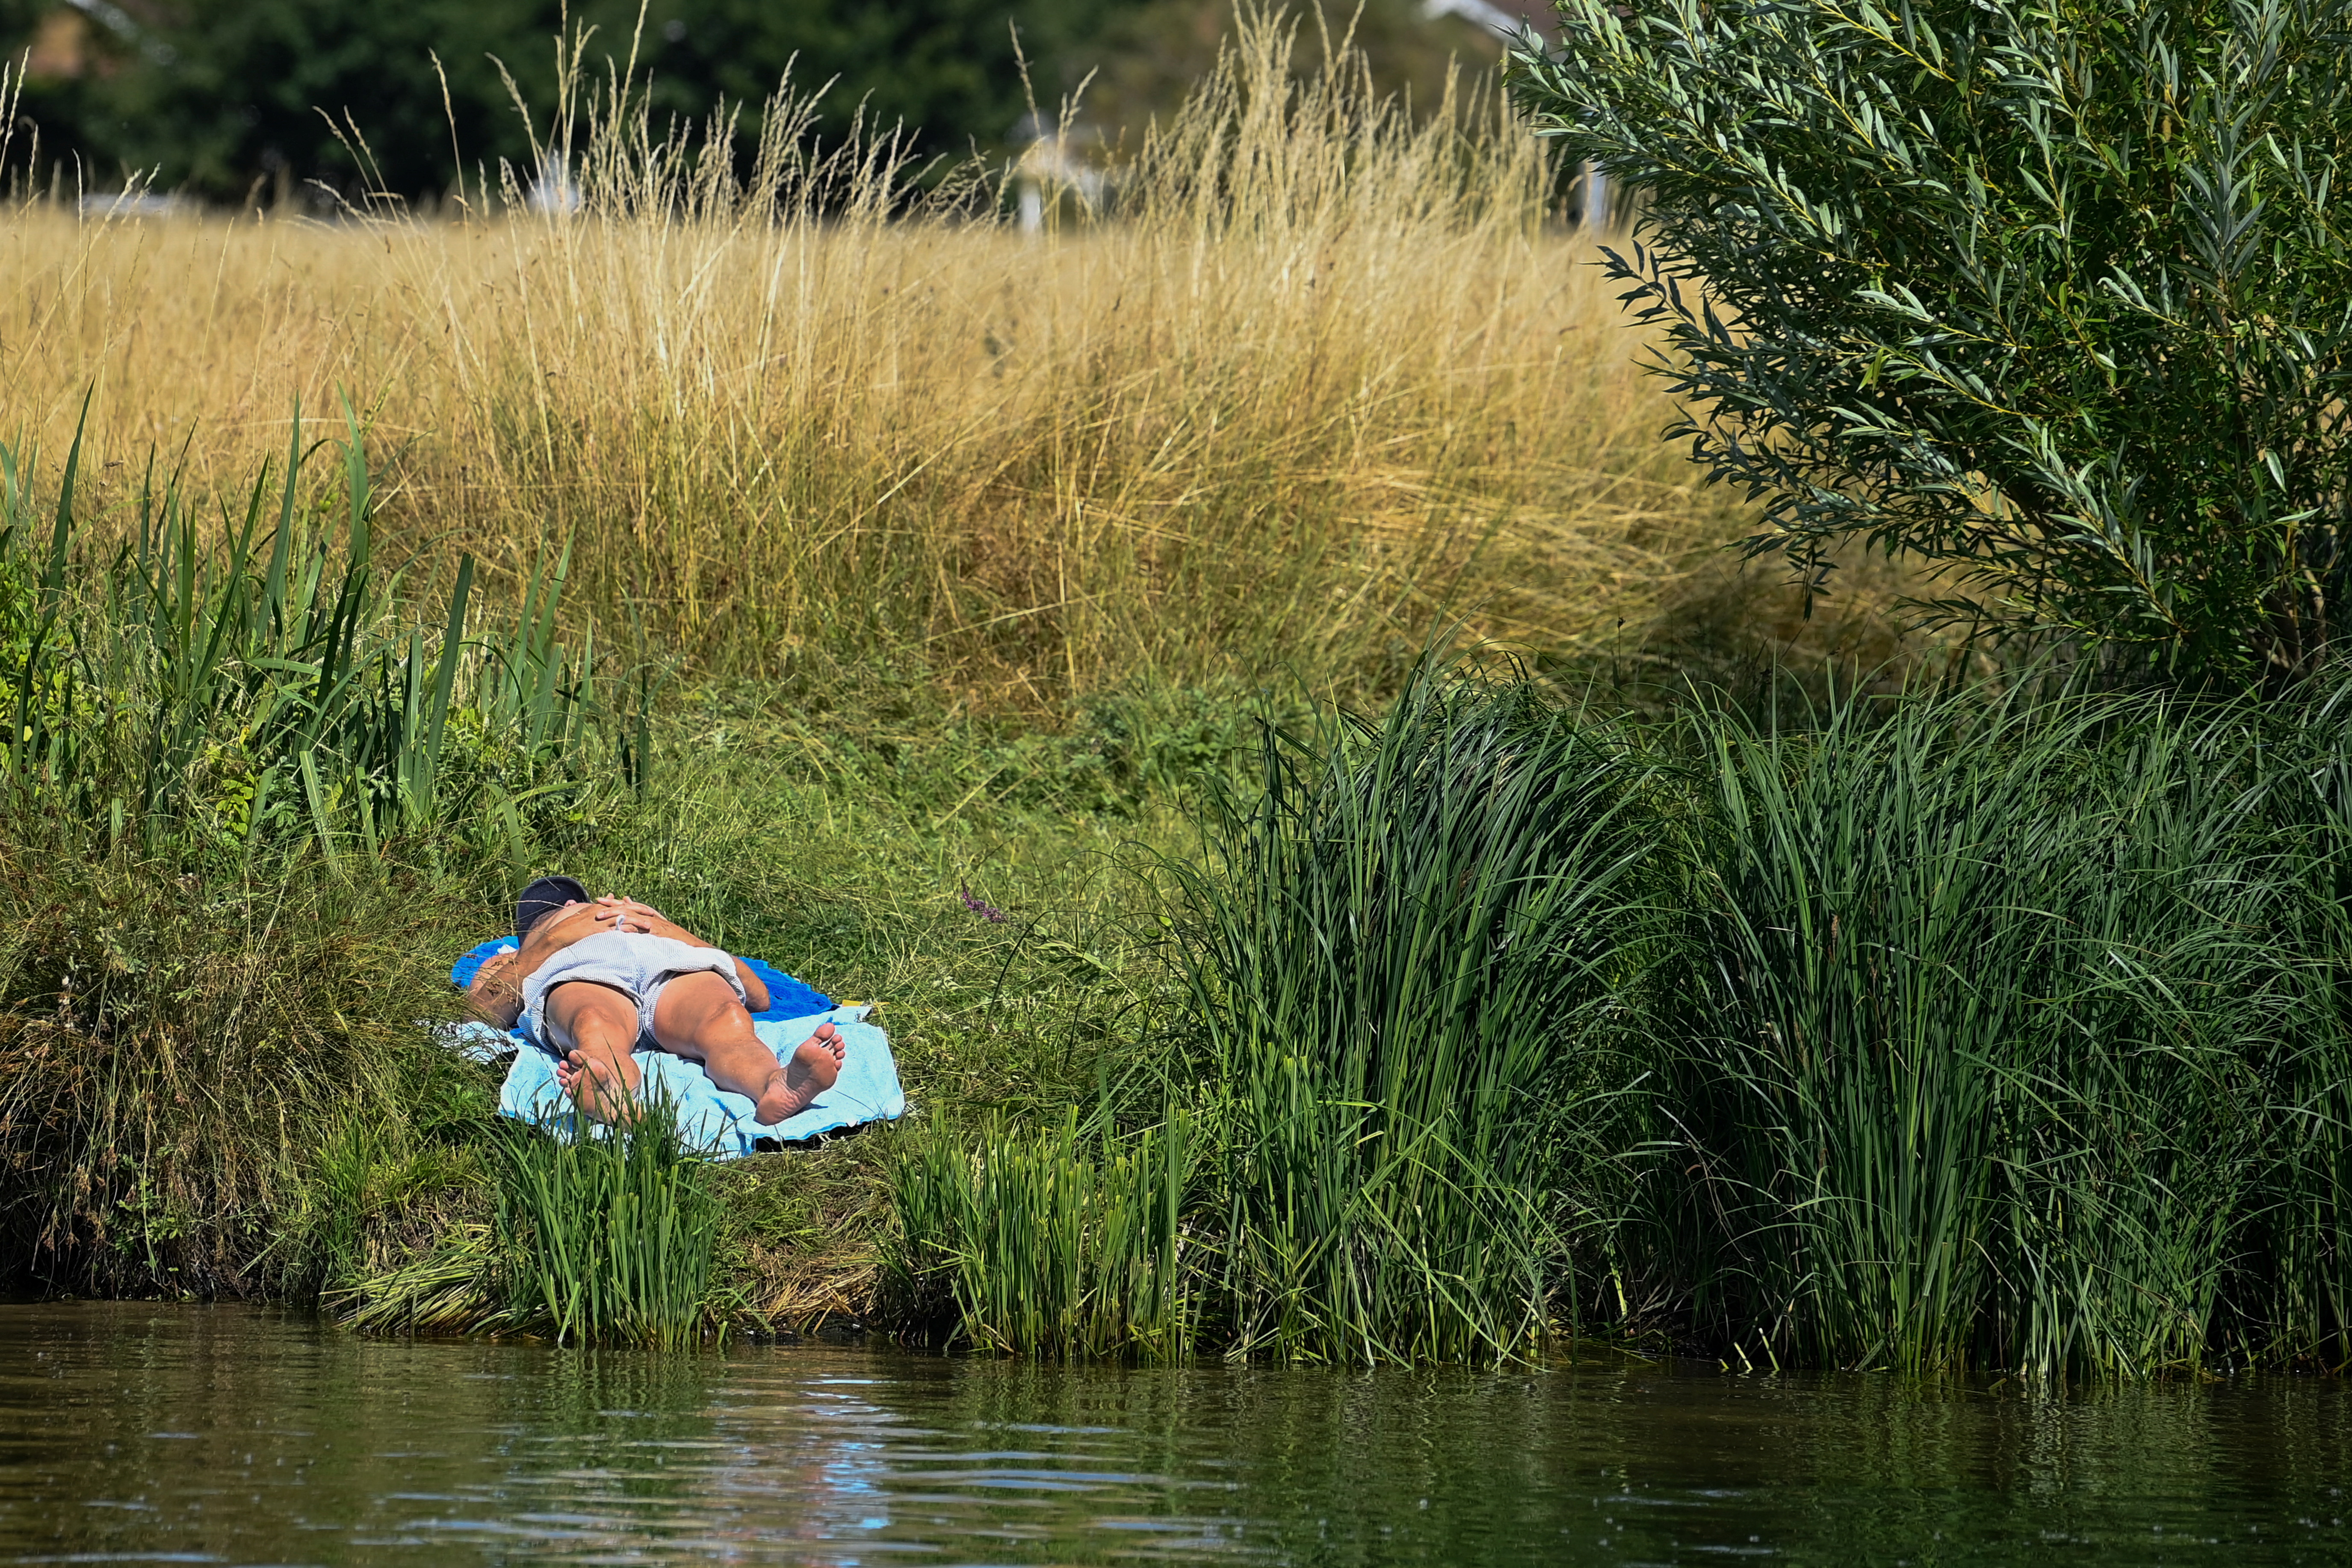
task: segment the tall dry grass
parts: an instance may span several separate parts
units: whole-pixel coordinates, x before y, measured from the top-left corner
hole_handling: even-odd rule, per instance
[[[531,216],[514,173],[471,175],[449,217],[373,211],[331,224],[243,218],[118,221],[27,206],[0,223],[0,427],[59,452],[91,387],[90,447],[132,475],[153,448],[225,494],[285,444],[289,414],[349,387],[391,459],[381,536],[443,562],[464,547],[520,580],[549,537],[576,538],[575,602],[719,671],[911,655],[975,695],[1046,702],[1107,685],[1286,666],[1346,684],[1394,668],[1445,616],[1554,654],[1641,643],[1740,521],[1656,436],[1667,415],[1584,241],[1546,223],[1551,181],[1538,147],[1485,89],[1466,86],[1423,119],[1375,97],[1356,58],[1294,78],[1295,30],[1249,19],[1183,111],[1134,149],[1097,207],[1066,194],[1043,234],[1020,233],[995,174],[972,168],[919,181],[886,134],[813,153],[794,100],[771,104],[753,153],[712,156],[726,129],[658,130],[625,97],[577,95],[545,134],[568,158],[582,205],[568,216]]]

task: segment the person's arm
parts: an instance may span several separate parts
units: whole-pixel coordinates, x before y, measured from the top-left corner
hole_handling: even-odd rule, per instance
[[[512,1029],[521,1014],[523,981],[556,952],[588,936],[620,925],[620,912],[600,902],[593,905],[569,905],[539,920],[519,952],[493,955],[482,963],[467,987],[468,1001],[478,1014],[503,1029]]]
[[[667,918],[650,906],[633,900],[609,898],[599,900],[600,906],[610,906],[619,914],[623,930],[666,937],[689,946],[710,947],[718,946]],[[751,1011],[761,1012],[771,1005],[771,996],[762,980],[739,957],[729,954]]]
[[[750,1011],[756,1013],[765,1011],[771,1004],[771,997],[764,984],[741,958],[730,954],[730,958],[745,992]]]

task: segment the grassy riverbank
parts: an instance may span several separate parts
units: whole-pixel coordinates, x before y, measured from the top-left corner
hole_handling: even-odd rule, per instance
[[[2284,705],[1989,690],[1838,701],[1770,722],[1702,703],[1666,721],[1583,711],[1528,683],[1432,680],[1380,719],[1267,742],[1262,767],[1211,812],[1204,856],[1176,871],[1170,910],[1189,990],[1175,1030],[1083,1131],[924,1128],[895,1177],[894,1300],[937,1332],[1025,1349],[1267,1352],[1347,1359],[1513,1354],[1562,1327],[1751,1363],[2127,1376],[2211,1363],[2339,1367],[2347,1362],[2352,1047],[2341,1005],[2347,831],[2342,696],[2331,688]]]
[[[920,1341],[1051,1353],[1486,1359],[1573,1331],[1748,1363],[2131,1375],[2214,1363],[2347,1364],[2350,1044],[2340,1009],[2348,763],[2335,684],[2255,702],[2076,693],[1897,638],[1869,574],[1820,612],[1721,563],[1746,514],[1694,488],[1578,240],[1550,226],[1553,175],[1491,104],[1411,121],[1341,68],[1293,86],[1284,34],[1256,26],[1192,108],[1127,164],[1106,214],[1064,200],[1045,235],[1015,233],[982,171],[915,199],[884,143],[811,163],[780,141],[744,186],[611,105],[578,121],[584,208],[558,221],[474,204],[462,223],[357,213],[341,227],[7,217],[0,271],[32,326],[0,341],[11,420],[0,564],[0,1222],[21,1275],[60,1290],[278,1297],[375,1329],[480,1327],[679,1340],[715,1326],[859,1319]],[[442,1047],[450,957],[504,926],[516,886],[557,866],[846,996],[880,1001],[918,1120],[723,1168],[563,1155],[492,1117],[496,1075]],[[1484,670],[1421,658],[1450,636]]]
[[[586,205],[568,220],[533,216],[476,181],[454,218],[357,212],[333,226],[212,217],[120,222],[29,206],[0,219],[0,424],[9,445],[6,698],[17,718],[0,823],[4,1217],[20,1271],[65,1289],[310,1294],[402,1267],[493,1220],[485,1085],[414,1028],[449,1015],[445,948],[496,928],[524,870],[556,862],[848,994],[878,998],[921,1102],[1051,1120],[1091,1093],[1099,1049],[1171,995],[1136,861],[1192,843],[1176,794],[1248,731],[1243,704],[1263,689],[1381,700],[1435,627],[1461,616],[1561,668],[1633,676],[1892,647],[1869,589],[1835,617],[1733,578],[1715,551],[1740,520],[1652,439],[1667,417],[1577,239],[1551,222],[1552,176],[1485,89],[1415,117],[1376,100],[1356,61],[1302,70],[1289,33],[1255,23],[1192,107],[1128,161],[1108,215],[1061,200],[1044,235],[1015,233],[985,169],[911,190],[887,137],[807,160],[787,136],[739,186],[624,106],[576,95],[563,113]],[[755,1306],[860,1307],[882,1214],[868,1148],[851,1146],[819,1188],[749,1174],[729,1254]],[[966,884],[1012,918],[982,921],[958,896]]]
[[[1452,679],[1440,661],[1360,721],[1295,695],[1174,689],[1095,699],[1055,729],[977,716],[880,671],[803,708],[769,686],[683,680],[654,709],[640,670],[562,641],[561,561],[520,601],[390,597],[373,561],[362,435],[346,421],[336,508],[289,479],[257,486],[215,552],[164,489],[130,550],[92,549],[67,495],[11,489],[1,565],[16,744],[7,748],[0,1135],[12,1255],[53,1288],[312,1299],[375,1328],[536,1324],[553,1206],[517,1207],[553,1146],[518,1143],[490,1116],[495,1075],[447,1052],[426,1026],[455,1016],[448,956],[498,928],[526,869],[556,862],[845,994],[879,998],[923,1117],[907,1128],[656,1184],[704,1238],[654,1283],[710,1324],[861,1317],[916,1338],[1044,1352],[1422,1359],[1522,1354],[1564,1329],[1755,1362],[2127,1374],[2212,1363],[2343,1363],[2350,1037],[2339,1002],[2347,832],[2342,698],[2326,684],[2282,701],[2042,692],[2021,673],[1943,693],[1624,710],[1517,673]]]

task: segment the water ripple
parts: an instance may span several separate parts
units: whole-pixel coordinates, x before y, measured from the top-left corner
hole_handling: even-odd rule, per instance
[[[2352,1471],[2345,1390],[2320,1381],[2159,1385],[2084,1399],[2026,1399],[1847,1378],[1733,1378],[1588,1367],[1539,1375],[1248,1369],[1076,1369],[809,1348],[678,1356],[566,1352],[522,1343],[362,1342],[268,1312],[72,1305],[0,1307],[0,1561],[858,1564],[890,1563],[1633,1563],[1781,1557],[1811,1562],[2324,1563],[2347,1558],[2340,1478]]]

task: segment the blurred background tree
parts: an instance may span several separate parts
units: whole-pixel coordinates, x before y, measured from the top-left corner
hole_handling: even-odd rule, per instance
[[[836,135],[861,104],[882,124],[904,123],[927,155],[1004,151],[1022,135],[1032,95],[1048,115],[1092,74],[1081,119],[1110,142],[1171,107],[1210,62],[1233,16],[1229,0],[903,0],[886,5],[839,0],[650,0],[639,29],[637,0],[0,0],[0,50],[26,65],[22,112],[40,132],[38,183],[116,190],[134,177],[213,201],[264,205],[299,198],[312,181],[350,195],[368,183],[336,124],[362,138],[383,188],[407,197],[434,197],[453,185],[457,161],[525,163],[530,144],[499,67],[543,122],[556,95],[556,41],[567,27],[594,27],[589,61],[626,63],[632,48],[656,115],[704,116],[722,102],[745,106],[747,132],[787,70],[804,92],[832,81],[823,126]],[[1499,58],[1501,46],[1480,0],[1368,0],[1352,24],[1384,87],[1433,103],[1452,58],[1480,68]],[[1335,35],[1351,25],[1343,12],[1328,23]]]

